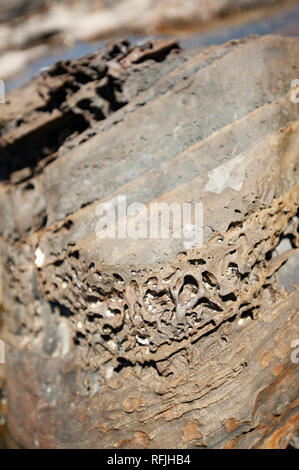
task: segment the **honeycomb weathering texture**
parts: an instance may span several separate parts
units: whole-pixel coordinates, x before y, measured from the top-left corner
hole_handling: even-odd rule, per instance
[[[197,53],[182,51],[175,41],[156,41],[133,47],[126,41],[111,44],[96,54],[74,61],[60,63],[10,95],[1,115],[0,146],[1,150],[0,223],[6,343],[9,347],[6,369],[10,428],[17,440],[27,447],[134,447],[171,448],[212,447],[223,448],[286,447],[298,428],[298,365],[291,360],[292,341],[298,338],[298,206],[299,196],[298,173],[298,105],[291,100],[291,81],[298,77],[299,40],[268,36],[235,41]],[[125,193],[128,203],[139,201],[148,207],[154,202],[204,204],[204,244],[198,249],[186,250],[181,239],[98,239],[95,232],[97,206]]]

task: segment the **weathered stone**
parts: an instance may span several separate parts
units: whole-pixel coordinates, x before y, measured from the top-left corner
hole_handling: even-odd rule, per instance
[[[270,36],[231,42],[196,54],[180,51],[176,43],[156,43],[133,49],[123,41],[92,56],[67,63],[60,63],[22,89],[11,93],[1,115],[1,147],[2,173],[0,216],[1,251],[5,261],[3,278],[6,319],[8,419],[13,434],[25,447],[141,447],[164,448],[215,447],[220,448],[287,447],[298,427],[298,365],[291,360],[292,341],[298,338],[298,282],[291,283],[289,273],[299,276],[295,263],[298,247],[298,140],[298,105],[291,101],[290,83],[299,67],[299,40]],[[182,239],[98,239],[96,206],[125,193],[128,202],[204,203],[204,245],[187,250]]]

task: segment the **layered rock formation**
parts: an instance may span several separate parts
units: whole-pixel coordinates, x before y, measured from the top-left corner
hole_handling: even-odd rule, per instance
[[[95,55],[56,65],[23,88],[10,94],[1,114],[1,149],[0,224],[7,353],[7,384],[9,425],[16,439],[26,447],[50,447],[255,448],[286,448],[298,427],[298,369],[292,344],[298,337],[298,195],[298,105],[291,100],[290,84],[299,70],[299,40],[271,36],[231,42],[199,52],[182,52],[176,42],[152,42],[133,48],[125,41],[112,44]],[[182,238],[99,239],[96,233],[98,205],[125,195],[128,203],[139,202],[149,207],[154,203],[203,203],[204,213],[203,246],[187,250]],[[114,222],[117,229],[124,222],[121,217]]]

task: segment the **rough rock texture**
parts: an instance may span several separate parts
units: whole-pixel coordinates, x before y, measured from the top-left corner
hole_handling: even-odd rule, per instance
[[[298,338],[298,270],[299,134],[298,105],[291,101],[290,82],[299,75],[299,40],[270,36],[236,41],[191,54],[179,50],[176,43],[150,43],[133,49],[126,41],[111,45],[95,55],[72,62],[58,64],[22,89],[10,94],[1,114],[0,248],[4,262],[3,274],[7,365],[6,371],[9,426],[15,438],[26,447],[43,447],[262,448],[287,447],[299,426],[298,364],[291,360],[292,341]],[[204,202],[204,245],[198,249],[186,250],[181,239],[98,239],[95,233],[97,204],[125,194],[129,203],[176,202]]]

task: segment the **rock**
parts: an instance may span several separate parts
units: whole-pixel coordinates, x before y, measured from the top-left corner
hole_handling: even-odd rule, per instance
[[[298,232],[298,105],[291,101],[290,83],[298,66],[299,40],[271,36],[234,41],[196,53],[180,51],[177,42],[150,42],[132,48],[126,40],[111,44],[93,56],[58,64],[22,88],[10,94],[1,114],[0,248],[4,261],[3,277],[7,360],[8,424],[15,438],[25,447],[90,448],[144,447],[155,448],[287,448],[298,427],[298,367],[292,360],[292,342],[298,338],[298,282],[289,287],[288,269],[296,273],[292,261],[299,243]],[[172,218],[168,238],[101,238],[102,232],[97,229],[102,203],[114,201],[125,195],[127,204],[138,202],[150,208],[153,203],[203,204],[203,243],[187,247],[184,237],[177,238]],[[124,222],[132,223],[132,215],[118,214],[111,228],[123,229]]]

